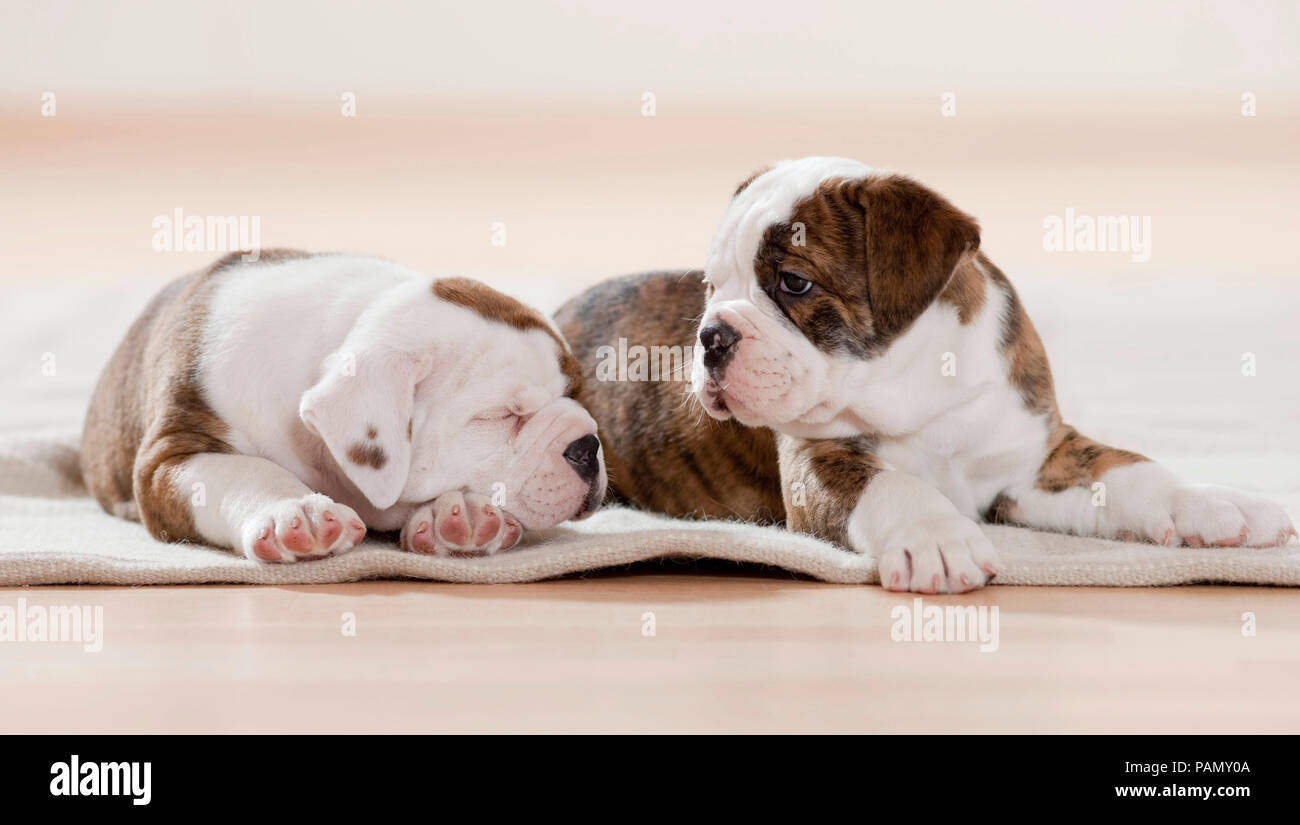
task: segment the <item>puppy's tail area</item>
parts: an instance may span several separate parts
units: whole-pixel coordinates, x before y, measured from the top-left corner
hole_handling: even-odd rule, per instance
[[[49,498],[79,497],[88,495],[80,460],[80,433],[72,434],[64,432],[28,431],[24,432],[5,433],[0,439],[0,495]]]

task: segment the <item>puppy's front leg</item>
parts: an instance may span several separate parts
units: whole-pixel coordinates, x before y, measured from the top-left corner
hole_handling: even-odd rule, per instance
[[[136,471],[136,499],[142,521],[154,537],[166,540],[194,540],[234,549],[257,562],[291,562],[319,558],[351,550],[366,533],[365,525],[352,509],[312,491],[288,471],[266,459],[235,454],[205,453],[175,457],[154,464],[145,454]]]
[[[911,590],[925,593],[964,592],[984,585],[996,575],[1000,561],[994,548],[974,522],[959,513],[950,501],[927,483],[906,473],[887,468],[874,453],[874,443],[869,437],[811,440],[778,435],[778,448],[788,527],[842,544],[860,552],[869,552],[877,558],[882,585],[891,590]]]

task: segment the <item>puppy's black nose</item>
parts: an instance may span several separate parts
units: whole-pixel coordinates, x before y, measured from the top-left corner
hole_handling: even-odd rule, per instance
[[[590,482],[599,474],[599,461],[597,455],[600,445],[598,438],[594,434],[581,437],[570,443],[563,452],[563,456],[583,481]]]
[[[718,321],[714,321],[701,328],[698,339],[705,350],[703,360],[705,367],[711,370],[723,367],[733,354],[733,348],[740,338],[739,333],[728,324]]]

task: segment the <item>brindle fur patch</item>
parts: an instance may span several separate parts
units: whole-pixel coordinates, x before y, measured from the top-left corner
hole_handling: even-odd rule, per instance
[[[789,528],[844,545],[848,545],[847,524],[870,480],[885,467],[875,455],[876,440],[868,436],[835,439],[813,440],[777,435],[782,488]]]
[[[1110,469],[1150,460],[1140,454],[1107,446],[1079,434],[1073,427],[1061,424],[1054,433],[1050,450],[1040,469],[1035,485],[1038,489],[1050,492],[1060,492],[1073,487],[1089,487]]]
[[[1037,474],[1034,486],[1039,490],[1050,493],[1059,493],[1074,488],[1089,488],[1111,469],[1151,460],[1141,454],[1104,445],[1079,434],[1073,427],[1058,423],[1053,429],[1048,442],[1047,455]],[[1026,524],[1017,501],[1006,494],[999,494],[983,515],[988,522],[1010,524]]]
[[[1006,301],[1000,347],[1009,364],[1009,381],[1018,391],[1026,408],[1033,413],[1046,415],[1052,427],[1060,422],[1054,390],[1054,382],[1045,349],[1014,288],[1001,270],[981,253],[976,259],[993,286],[1004,293]]]
[[[938,299],[942,303],[949,305],[957,310],[959,322],[963,325],[969,325],[979,313],[986,301],[986,278],[972,260],[964,260],[957,268],[952,278]]]
[[[991,523],[1014,524],[1024,523],[1018,502],[1005,494],[999,493],[991,504],[982,515],[985,520]]]
[[[598,284],[565,304],[555,318],[581,364],[585,379],[576,397],[597,421],[608,473],[611,499],[676,516],[734,518],[779,523],[784,517],[774,437],[769,430],[709,419],[691,393],[689,381],[597,381],[598,349],[625,338],[630,346],[696,346],[696,325],[705,305],[701,271],[654,273],[617,278]]]

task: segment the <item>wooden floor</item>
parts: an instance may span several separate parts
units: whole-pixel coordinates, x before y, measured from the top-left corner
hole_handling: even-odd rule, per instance
[[[354,731],[405,732],[472,731],[909,731],[1261,731],[1300,731],[1300,604],[1293,591],[1263,588],[1202,587],[1131,590],[996,587],[964,597],[929,597],[925,604],[979,604],[999,607],[999,647],[982,654],[975,643],[893,642],[891,609],[913,602],[873,587],[824,585],[760,570],[647,565],[631,571],[525,585],[481,586],[394,582],[292,587],[33,588],[0,592],[0,605],[103,605],[104,650],[91,654],[74,643],[2,643],[0,653],[6,700],[0,707],[0,729],[11,732]],[[1257,636],[1242,635],[1242,615],[1255,615]],[[348,614],[355,616],[355,636],[342,632]],[[649,613],[653,613],[654,636],[644,635]]]

